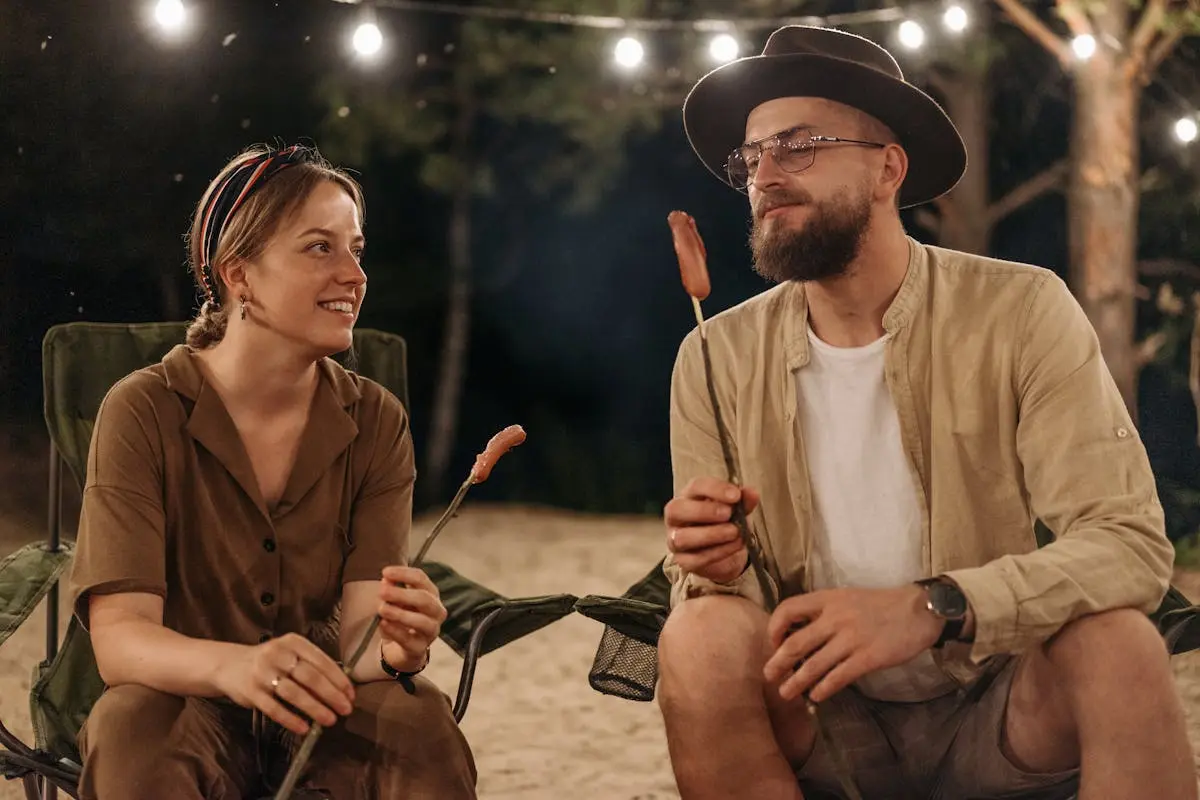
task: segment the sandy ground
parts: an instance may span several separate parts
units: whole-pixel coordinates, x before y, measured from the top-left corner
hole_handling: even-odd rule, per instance
[[[625,701],[598,694],[588,686],[587,676],[602,629],[598,624],[576,615],[482,658],[463,728],[474,749],[480,773],[480,797],[489,800],[562,800],[655,800],[678,797],[667,762],[661,722],[654,704]],[[658,556],[661,540],[659,522],[644,518],[590,517],[536,510],[486,508],[468,510],[446,530],[429,555],[509,596],[528,596],[561,592],[618,594],[643,575]],[[37,616],[0,649],[0,717],[21,736],[29,736],[27,694],[31,669],[44,651],[44,617]],[[1200,653],[1175,658],[1176,681],[1187,705],[1194,743],[1200,753]],[[439,642],[428,674],[453,697],[461,661]],[[0,550],[6,553],[40,527],[24,528],[9,520],[7,529],[0,524]],[[1194,598],[1200,598],[1200,576],[1180,574],[1177,582]],[[0,783],[0,800],[22,797],[16,784]],[[419,531],[427,530],[431,519],[419,520]]]

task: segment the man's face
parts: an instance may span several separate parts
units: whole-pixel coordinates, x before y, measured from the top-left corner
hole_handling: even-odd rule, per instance
[[[761,156],[753,162],[754,172],[747,186],[752,214],[751,245],[756,271],[770,281],[817,281],[843,276],[859,252],[871,220],[874,197],[871,160],[880,158],[878,149],[833,143],[815,145],[811,165],[792,173],[779,164],[772,146],[783,147],[782,142],[765,142]],[[857,114],[842,105],[817,98],[781,98],[764,103],[752,111],[747,121],[745,142],[753,142],[786,131],[794,131],[780,138],[793,144],[804,141],[810,134],[872,140],[861,128]]]

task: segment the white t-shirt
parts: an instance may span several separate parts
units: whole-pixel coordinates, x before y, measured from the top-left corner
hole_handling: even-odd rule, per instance
[[[924,578],[922,554],[923,525],[919,498],[903,447],[897,412],[885,380],[886,336],[862,347],[836,348],[824,342],[809,328],[811,363],[796,372],[798,407],[813,495],[813,551],[810,565],[813,589],[845,587],[878,588],[896,587]],[[883,700],[914,701],[940,696],[955,686],[938,668],[927,650],[909,663],[867,675],[856,684],[867,695]]]

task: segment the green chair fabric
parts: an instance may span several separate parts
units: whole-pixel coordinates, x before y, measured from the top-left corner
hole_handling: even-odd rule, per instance
[[[442,563],[426,561],[421,568],[435,581],[448,616],[442,627],[441,639],[461,657],[466,657],[472,635],[479,620],[498,609],[502,609],[489,623],[488,630],[479,644],[481,656],[538,630],[574,612],[578,598],[570,594],[559,594],[517,599],[509,599],[463,576]]]
[[[24,546],[0,561],[0,646],[4,643],[24,622],[54,585],[68,565],[74,549],[68,544],[55,553],[48,552],[43,543],[35,542]]]
[[[44,415],[50,436],[79,485],[85,480],[86,460],[96,413],[102,400],[116,380],[131,372],[159,361],[174,346],[184,341],[187,326],[184,322],[116,323],[77,322],[51,327],[44,338],[42,350],[43,360]],[[371,329],[361,329],[354,332],[353,349],[336,357],[340,363],[382,384],[408,407],[407,353],[405,340],[397,335]]]
[[[184,340],[187,323],[170,322],[125,324],[77,322],[51,327],[43,341],[44,417],[53,446],[78,485],[82,485],[96,412],[109,389],[122,376],[160,360],[173,347]],[[436,562],[426,562],[425,568],[438,586],[449,612],[441,638],[465,659],[456,716],[465,711],[476,658],[573,613],[577,597],[569,595],[508,599]],[[73,616],[54,658],[34,668],[30,702],[38,756],[48,775],[56,768],[77,769],[80,760],[75,737],[104,686],[97,670],[88,634]],[[59,551],[50,553],[42,543],[29,544],[0,562],[0,645],[17,629],[54,586],[73,556],[74,542],[63,540]],[[401,337],[376,329],[355,330],[353,349],[336,357],[342,365],[378,382],[408,405],[406,342]],[[0,769],[27,775],[30,750],[14,747],[0,751]]]

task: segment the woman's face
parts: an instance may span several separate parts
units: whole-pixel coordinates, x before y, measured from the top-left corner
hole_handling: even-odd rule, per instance
[[[358,211],[353,199],[342,187],[331,181],[322,181],[313,190],[298,211],[283,222],[252,267],[245,274],[250,297],[247,321],[267,328],[315,358],[319,358],[346,350],[352,345],[352,332],[365,294],[366,276],[360,264],[364,243]]]

